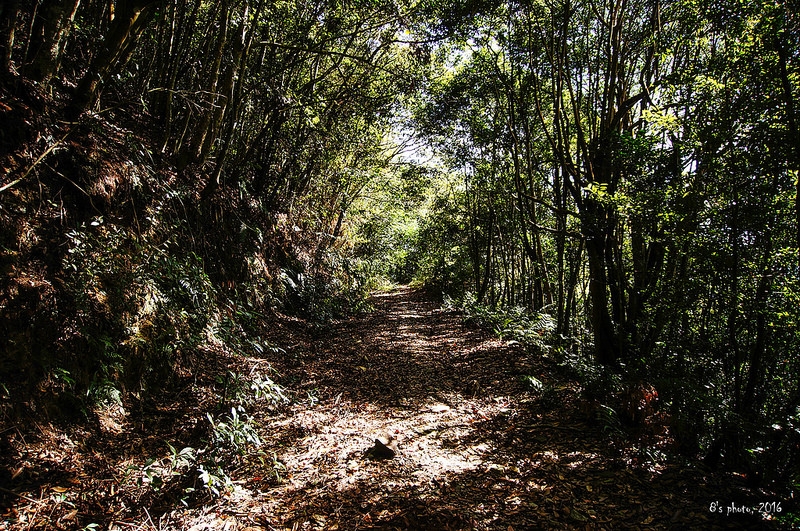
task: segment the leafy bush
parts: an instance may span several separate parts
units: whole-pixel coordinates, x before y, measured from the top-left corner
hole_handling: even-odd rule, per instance
[[[210,413],[206,415],[212,429],[212,436],[211,445],[216,453],[233,453],[245,456],[250,447],[260,447],[262,442],[255,428],[242,407],[232,407],[229,415],[223,415],[215,419]]]
[[[547,313],[533,313],[522,307],[504,308],[494,308],[477,302],[473,294],[467,292],[459,306],[464,315],[465,321],[480,327],[491,330],[500,338],[512,340],[531,348],[546,352],[550,349],[550,341],[555,328],[555,320]],[[453,300],[448,298],[444,306],[453,306]]]
[[[268,376],[256,371],[248,377],[230,370],[225,375],[216,377],[217,383],[224,387],[220,397],[223,404],[231,404],[235,407],[242,407],[260,403],[260,407],[271,407],[288,403],[289,399],[286,395],[283,387]]]
[[[158,245],[147,245],[136,235],[98,219],[92,223],[67,233],[69,246],[62,264],[65,275],[64,287],[73,302],[74,313],[68,317],[65,344],[81,345],[82,358],[69,366],[81,388],[95,388],[86,395],[103,400],[109,393],[95,391],[121,384],[130,389],[142,389],[158,381],[160,386],[168,379],[173,367],[175,353],[192,351],[205,340],[204,331],[209,321],[216,293],[198,256],[190,252],[176,252],[178,248],[170,239]]]
[[[198,451],[190,447],[185,447],[179,451],[172,444],[166,443],[169,450],[169,455],[162,459],[149,458],[140,470],[139,484],[143,486],[149,486],[155,490],[159,490],[169,482],[172,478],[180,476],[189,470],[194,466],[197,459]]]
[[[182,487],[184,495],[193,494],[197,480],[202,487],[202,491],[212,496],[219,496],[232,491],[234,484],[229,472],[256,454],[263,465],[268,465],[274,471],[275,477],[279,478],[283,465],[273,456],[269,462],[259,448],[263,445],[256,421],[245,412],[244,404],[266,403],[270,404],[287,403],[288,399],[282,387],[271,379],[258,373],[249,378],[229,370],[219,381],[223,386],[219,399],[224,402],[236,402],[227,412],[216,415],[207,412],[209,435],[201,448],[185,447],[178,452],[175,446],[167,442],[169,454],[162,458],[150,458],[138,470],[138,485],[156,490],[164,489],[170,481]]]
[[[334,252],[327,252],[322,254],[310,273],[305,273],[286,268],[282,269],[281,276],[285,291],[285,307],[289,312],[317,321],[324,321],[354,312],[368,309],[367,297],[374,286],[374,278],[371,274],[368,261],[345,259]]]

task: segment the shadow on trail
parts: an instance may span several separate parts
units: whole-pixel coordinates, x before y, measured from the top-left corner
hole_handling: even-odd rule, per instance
[[[6,439],[16,434],[23,445],[0,444],[10,451],[0,469],[0,498],[6,508],[0,524],[27,522],[27,528],[64,529],[98,525],[110,529],[232,529],[261,530],[440,529],[617,529],[768,528],[772,522],[709,513],[711,501],[741,505],[772,501],[739,487],[731,475],[711,475],[691,465],[648,461],[640,442],[610,436],[576,406],[577,384],[560,380],[554,364],[477,329],[465,327],[459,315],[442,311],[420,292],[406,289],[374,297],[375,312],[318,326],[287,317],[270,321],[270,342],[284,348],[268,360],[206,351],[182,371],[181,385],[128,408],[99,410],[93,422],[64,429],[44,425],[0,433]],[[232,480],[223,497],[208,497],[198,479],[198,469],[190,467],[177,476],[168,471],[163,488],[148,484],[147,469],[156,459],[162,468],[170,461],[166,446],[208,448],[212,429],[205,414],[219,415],[230,407],[227,374],[265,371],[272,366],[294,402],[276,407],[248,405],[247,413],[263,444],[246,455],[219,463]],[[393,459],[371,460],[365,455],[378,436],[394,436],[399,451]],[[526,391],[521,377],[533,374],[552,389],[548,398]],[[186,487],[194,487],[196,496],[186,497]]]
[[[523,349],[510,347],[500,340],[489,338],[485,332],[463,326],[459,315],[442,311],[422,293],[408,288],[373,297],[375,311],[369,314],[340,321],[315,332],[311,340],[308,354],[299,360],[306,377],[301,386],[332,396],[341,393],[349,399],[391,406],[457,395],[469,397],[488,393],[520,392],[520,378],[530,366]]]
[[[701,478],[694,472],[671,467],[656,477],[642,469],[634,470],[618,466],[591,448],[593,443],[567,437],[541,444],[521,444],[512,449],[497,448],[484,454],[480,463],[471,469],[458,472],[445,472],[426,482],[416,481],[415,468],[402,459],[365,463],[370,473],[342,489],[323,483],[307,485],[284,494],[280,501],[282,508],[292,508],[276,520],[274,511],[263,511],[257,520],[269,529],[277,524],[290,529],[473,530],[574,529],[764,529],[771,528],[755,516],[740,515],[732,516],[710,514],[707,509],[707,497],[717,494],[712,488],[699,484]],[[485,442],[494,440],[497,433],[489,426]],[[487,427],[476,425],[475,433]]]
[[[520,376],[532,374],[555,386],[555,369],[522,349],[491,337],[484,331],[466,328],[457,314],[442,312],[420,292],[405,289],[374,297],[375,312],[344,320],[318,330],[285,370],[307,394],[315,393],[320,402],[296,406],[293,415],[266,427],[274,439],[268,447],[286,467],[286,478],[281,485],[266,489],[246,510],[258,512],[260,525],[296,529],[582,529],[765,528],[769,524],[756,517],[732,517],[709,513],[708,506],[714,500],[734,501],[735,489],[691,467],[640,462],[575,407],[575,385],[558,385],[554,403],[546,406],[525,391]],[[373,462],[363,456],[375,436],[389,433],[400,440],[397,458]]]

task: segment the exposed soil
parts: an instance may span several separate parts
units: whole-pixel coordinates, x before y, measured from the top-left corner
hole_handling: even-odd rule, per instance
[[[782,501],[747,486],[737,475],[718,473],[646,449],[643,440],[634,433],[609,433],[577,397],[580,389],[550,361],[481,330],[465,326],[460,315],[444,311],[418,291],[403,289],[373,297],[374,312],[321,326],[286,317],[271,324],[270,339],[283,350],[263,359],[228,358],[213,353],[187,368],[186,384],[181,390],[131,411],[110,409],[97,413],[93,428],[13,424],[4,426],[4,514],[0,529],[80,529],[97,522],[97,529],[353,530],[358,529],[607,529],[770,528],[778,525],[763,515],[727,514],[731,504],[741,508]],[[148,457],[163,464],[168,446],[195,445],[208,435],[205,416],[219,390],[219,375],[233,369],[244,375],[266,370],[268,364],[293,400],[281,407],[250,407],[263,445],[228,471],[234,487],[217,498],[198,494],[179,501],[187,486],[197,485],[196,473],[170,476],[159,490],[144,480]],[[397,455],[381,459],[368,454],[378,437],[395,440]],[[547,392],[535,392],[524,384],[526,374],[545,382]]]

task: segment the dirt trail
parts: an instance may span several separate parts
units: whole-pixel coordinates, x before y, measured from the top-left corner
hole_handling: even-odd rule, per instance
[[[283,415],[261,418],[267,454],[280,464],[281,482],[261,476],[241,482],[241,489],[213,510],[172,513],[172,522],[203,529],[236,524],[239,529],[442,529],[646,529],[758,527],[765,522],[735,519],[708,512],[711,501],[731,503],[732,488],[694,470],[663,463],[639,465],[630,448],[621,447],[573,406],[575,385],[553,379],[552,371],[517,346],[511,346],[485,332],[465,327],[458,315],[444,312],[417,292],[405,289],[374,297],[375,312],[315,329],[289,349],[277,368],[301,398]],[[372,460],[364,457],[376,437],[389,435],[397,438],[399,453],[394,459]],[[525,391],[520,377],[533,374],[552,386],[546,400]]]
[[[271,343],[283,348],[262,360],[210,349],[186,360],[177,384],[138,403],[92,412],[97,419],[63,424],[30,420],[0,424],[0,529],[211,530],[234,531],[408,529],[460,530],[765,528],[772,522],[725,514],[731,502],[740,508],[777,500],[746,487],[735,475],[704,473],[699,465],[656,457],[634,434],[604,431],[604,424],[578,406],[579,387],[550,361],[481,330],[465,326],[460,315],[443,311],[418,291],[404,289],[373,297],[375,311],[321,326],[285,316],[272,319],[267,331]],[[228,377],[264,374],[269,366],[293,400],[277,409],[261,401],[247,401],[247,411],[263,442],[257,453],[219,463],[236,485],[233,490],[213,499],[198,478],[197,462],[173,473],[170,448],[208,448],[212,436],[207,413],[221,420],[232,402]],[[370,459],[365,455],[377,437],[395,437],[398,453],[391,459]],[[521,377],[533,375],[545,384],[542,392],[527,390]],[[724,512],[708,511],[716,501]]]

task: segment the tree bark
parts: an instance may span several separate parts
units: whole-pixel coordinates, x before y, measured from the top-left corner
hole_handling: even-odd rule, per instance
[[[59,68],[62,51],[81,0],[52,0],[43,3],[36,12],[32,24],[28,50],[24,68],[25,74],[32,79],[46,85]],[[10,64],[10,48],[6,52]],[[6,41],[10,45],[14,44],[12,39],[9,43],[8,37]],[[13,39],[13,25],[10,32]]]
[[[102,83],[109,74],[122,66],[129,56],[139,34],[147,26],[149,9],[157,4],[161,0],[122,0],[117,2],[114,19],[99,49],[92,60],[89,68],[78,84],[75,95],[70,106],[70,114],[75,117],[85,110],[91,107],[97,100]]]
[[[609,221],[601,219],[606,217],[605,207],[597,200],[592,198],[587,198],[584,202],[584,209],[582,213],[589,269],[589,292],[591,303],[591,320],[593,336],[595,344],[595,357],[598,362],[604,365],[612,365],[620,360],[620,347],[617,327],[612,318],[609,309],[609,286],[606,267],[607,245],[607,235],[604,227]]]
[[[0,74],[7,74],[11,73],[12,65],[13,50],[15,39],[16,22],[19,12],[19,2],[16,0],[6,2],[6,3],[0,7],[0,48],[2,64]]]

